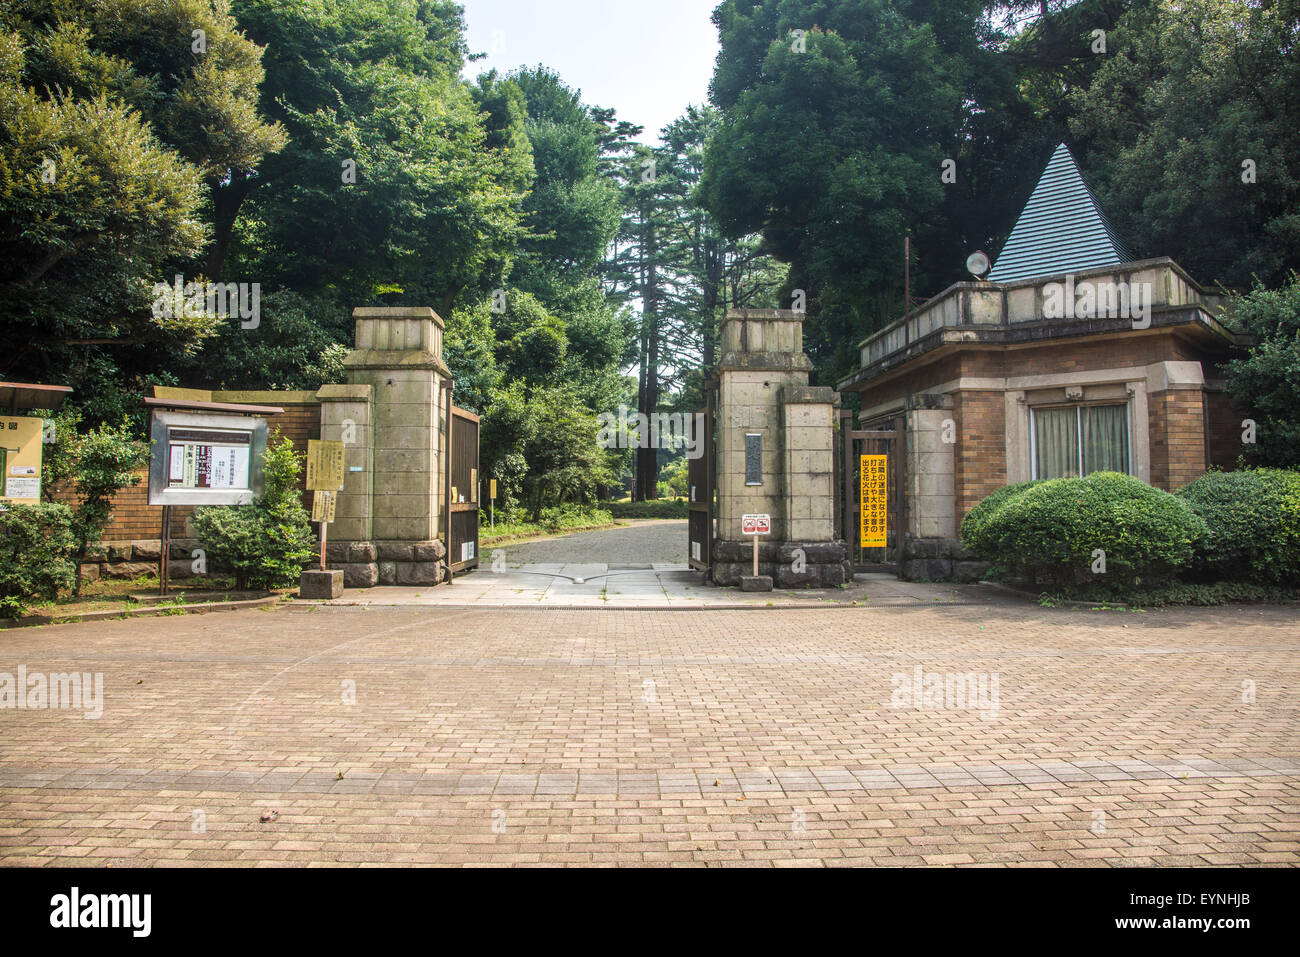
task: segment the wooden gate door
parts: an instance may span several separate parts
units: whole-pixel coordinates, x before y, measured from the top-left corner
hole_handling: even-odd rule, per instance
[[[688,461],[689,507],[689,523],[688,561],[692,569],[708,572],[710,566],[712,545],[714,538],[714,526],[716,495],[716,448],[715,444],[716,384],[711,381],[706,387],[706,407],[691,418],[688,428],[690,447],[702,450],[702,455]]]
[[[843,518],[840,523],[855,570],[866,570],[883,565],[894,565],[901,573],[901,553],[906,520],[905,473],[905,436],[896,419],[893,430],[853,430],[847,427],[851,419],[846,416],[839,450],[842,459],[840,497]]]
[[[479,461],[480,443],[479,436],[480,424],[479,417],[471,412],[452,406],[450,437],[450,488],[448,496],[448,563],[454,575],[479,566],[479,523],[480,501]]]

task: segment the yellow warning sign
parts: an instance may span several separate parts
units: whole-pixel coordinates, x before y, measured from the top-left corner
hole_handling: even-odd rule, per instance
[[[345,447],[343,442],[316,440],[310,440],[308,449],[306,486],[309,491],[325,491],[334,492],[342,489],[344,484],[344,469]]]
[[[883,547],[887,546],[887,509],[888,505],[887,486],[887,455],[861,455],[860,463],[861,548]]]

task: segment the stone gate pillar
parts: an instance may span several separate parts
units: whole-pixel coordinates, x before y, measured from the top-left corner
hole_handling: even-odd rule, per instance
[[[436,584],[446,579],[445,548],[441,541],[443,453],[448,426],[445,410],[450,373],[442,358],[443,321],[431,308],[361,308],[354,310],[356,347],[344,360],[348,384],[322,389],[322,437],[346,441],[348,473],[339,501],[338,541],[329,543],[328,566],[343,569],[347,586]],[[350,435],[344,434],[345,422],[357,428]]]
[[[752,541],[742,535],[742,515],[762,512],[772,516],[772,535],[762,539],[759,574],[771,576],[778,587],[827,587],[846,583],[852,575],[844,542],[834,539],[834,427],[839,395],[830,388],[808,386],[812,363],[802,350],[802,314],[783,310],[729,310],[721,327],[717,427],[718,524],[711,565],[711,579],[718,585],[735,585],[752,571]]]

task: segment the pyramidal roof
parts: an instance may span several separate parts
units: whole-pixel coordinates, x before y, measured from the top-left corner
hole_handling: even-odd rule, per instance
[[[1011,282],[1130,262],[1131,254],[1118,237],[1083,178],[1069,149],[1063,142],[1055,150],[987,278],[995,282]]]

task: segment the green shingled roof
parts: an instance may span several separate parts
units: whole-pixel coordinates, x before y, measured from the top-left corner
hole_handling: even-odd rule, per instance
[[[1132,257],[1106,218],[1092,192],[1084,180],[1068,148],[1063,142],[1056,149],[987,278],[995,282],[1011,282],[1130,262]]]

